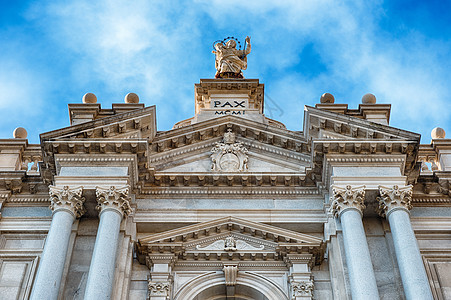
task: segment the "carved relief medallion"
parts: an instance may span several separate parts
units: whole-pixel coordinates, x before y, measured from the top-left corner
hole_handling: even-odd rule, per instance
[[[235,172],[246,171],[248,168],[248,158],[247,154],[248,150],[244,147],[242,143],[236,141],[236,137],[234,133],[229,128],[228,131],[224,134],[223,141],[219,143],[217,142],[215,146],[211,149],[212,154],[211,155],[212,164],[211,171],[228,172]]]

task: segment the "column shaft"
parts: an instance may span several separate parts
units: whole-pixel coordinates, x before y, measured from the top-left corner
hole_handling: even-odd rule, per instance
[[[393,238],[396,255],[404,289],[406,299],[417,299],[426,300],[433,299],[429,283],[419,249],[411,224],[409,213],[403,209],[397,209],[392,211],[388,214],[388,218]]]
[[[355,209],[346,209],[340,214],[340,219],[342,227],[345,252],[351,286],[352,300],[378,300],[379,296],[373,268],[369,252],[369,250],[364,230],[360,212]]]
[[[47,236],[43,252],[30,299],[32,300],[36,300],[49,299],[47,300],[57,299],[61,282],[67,254],[72,225],[75,218],[74,214],[67,210],[62,209],[54,212],[50,229]]]
[[[117,209],[103,209],[100,215],[100,221],[89,271],[84,299],[89,300],[96,300],[111,299],[111,296],[113,285],[119,234],[120,226],[122,218],[122,214]]]

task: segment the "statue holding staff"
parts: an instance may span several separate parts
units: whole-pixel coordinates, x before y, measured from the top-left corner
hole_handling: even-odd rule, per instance
[[[250,37],[248,35],[245,40],[246,45],[244,50],[236,49],[236,42],[234,39],[230,39],[225,43],[221,41],[215,44],[214,46],[215,50],[211,52],[214,53],[216,57],[215,63],[216,73],[215,78],[243,78],[242,70],[247,70],[247,56],[251,51]]]

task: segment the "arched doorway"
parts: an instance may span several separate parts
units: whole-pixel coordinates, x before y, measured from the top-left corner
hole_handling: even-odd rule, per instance
[[[237,284],[233,287],[228,287],[225,285],[224,272],[208,272],[189,281],[181,287],[175,296],[174,300],[227,300],[227,289],[235,289],[234,290],[233,296],[235,300],[288,300],[288,296],[282,291],[281,287],[263,276],[249,272],[240,272],[237,278]],[[229,290],[229,297],[231,291]]]
[[[266,296],[259,291],[254,288],[243,285],[237,284],[234,288],[235,290],[233,296],[235,300],[270,300]],[[227,300],[227,288],[225,284],[221,285],[217,285],[206,289],[202,291],[192,299],[194,300]]]

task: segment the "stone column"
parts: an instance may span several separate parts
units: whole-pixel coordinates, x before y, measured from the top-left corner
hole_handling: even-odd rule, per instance
[[[84,299],[91,300],[111,299],[113,285],[120,226],[123,217],[129,215],[131,211],[129,196],[129,186],[118,188],[112,186],[108,188],[96,187],[96,194],[98,205],[96,208],[100,211],[100,221],[88,276]]]
[[[333,200],[331,205],[331,209],[335,216],[340,218],[343,234],[344,247],[350,282],[352,298],[354,300],[378,300],[379,296],[372,263],[362,221],[365,193],[365,186],[362,186],[353,188],[349,185],[344,188],[336,186],[332,186],[333,194]]]
[[[405,293],[406,299],[417,299],[426,300],[433,299],[432,293],[421,256],[415,235],[411,225],[409,209],[411,209],[412,185],[399,188],[396,184],[393,188],[379,186],[380,195],[379,199],[379,214],[388,219],[393,238],[396,256]]]
[[[51,208],[53,212],[51,225],[47,237],[30,299],[34,300],[49,299],[57,299],[61,282],[67,254],[71,230],[74,220],[82,215],[85,211],[83,204],[85,200],[82,196],[82,187],[70,188],[67,186],[61,187],[49,186],[50,194]]]

